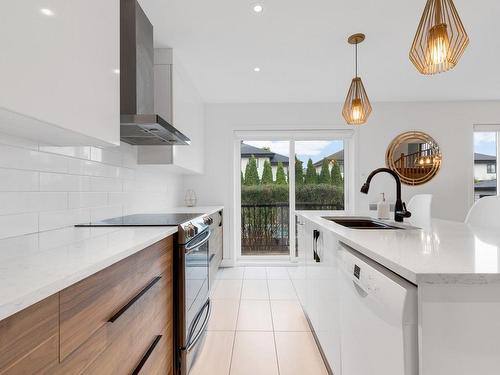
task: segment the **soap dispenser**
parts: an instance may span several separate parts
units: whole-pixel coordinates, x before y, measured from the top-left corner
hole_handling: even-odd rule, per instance
[[[377,211],[378,219],[389,219],[390,217],[390,206],[388,202],[386,201],[385,197],[385,193],[381,193],[381,201],[378,202],[377,207]]]

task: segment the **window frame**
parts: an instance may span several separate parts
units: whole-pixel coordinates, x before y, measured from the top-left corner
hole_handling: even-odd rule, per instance
[[[497,174],[496,179],[497,186],[496,187],[496,196],[500,196],[500,181],[499,177],[497,173],[500,154],[500,124],[473,124],[472,143],[473,148],[472,157],[472,182],[473,180],[472,188],[472,192],[471,196],[472,200],[471,206],[476,200],[476,192],[474,187],[475,181],[475,162],[474,155],[476,151],[475,149],[474,140],[475,134],[481,132],[496,133],[496,164],[490,163],[495,165],[495,173],[488,173],[488,163],[487,166],[487,174]]]
[[[289,157],[295,161],[295,141],[344,140],[344,210],[328,211],[328,213],[340,212],[338,213],[353,212],[355,207],[355,171],[357,166],[355,160],[355,147],[357,140],[357,134],[354,130],[336,129],[319,129],[317,130],[233,130],[233,136],[234,146],[233,150],[234,166],[233,176],[239,176],[241,162],[240,147],[241,141],[247,140],[284,141],[289,141]],[[234,248],[233,259],[243,263],[249,259],[241,254],[241,235],[240,231],[241,225],[241,178],[234,177],[233,194],[233,239]],[[295,250],[295,239],[296,235],[295,218],[295,212],[291,211],[289,224],[290,252],[286,259],[291,260],[296,259]],[[295,209],[295,172],[294,163],[289,164],[289,203],[291,208]],[[280,255],[270,257],[259,257],[259,260],[279,260]],[[320,215],[322,211],[317,211]],[[252,260],[257,257],[252,256]]]

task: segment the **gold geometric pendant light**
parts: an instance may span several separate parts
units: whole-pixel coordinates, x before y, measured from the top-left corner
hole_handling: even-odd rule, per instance
[[[444,72],[453,68],[459,61],[469,43],[469,39],[467,34],[452,0],[427,0],[427,2],[411,48],[409,54],[410,59],[420,73],[428,75]]]
[[[367,120],[372,110],[370,102],[363,85],[361,78],[358,77],[357,66],[357,47],[359,43],[363,42],[365,38],[365,34],[354,34],[348,38],[348,44],[355,44],[355,63],[356,67],[355,69],[356,75],[353,79],[346,98],[343,109],[342,114],[348,125],[358,125],[366,123]]]

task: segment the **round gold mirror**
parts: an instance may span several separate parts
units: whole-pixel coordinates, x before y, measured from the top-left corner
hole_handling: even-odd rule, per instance
[[[436,141],[426,133],[415,131],[411,131],[399,135],[392,141],[387,150],[386,157],[386,163],[387,167],[396,172],[399,176],[402,183],[409,185],[421,185],[431,180],[438,172],[441,166],[442,159],[439,147]]]

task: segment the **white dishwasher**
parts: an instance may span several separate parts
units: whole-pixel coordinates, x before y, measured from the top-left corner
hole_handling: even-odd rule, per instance
[[[361,254],[342,244],[339,254],[341,273],[341,341],[342,375],[418,375],[418,346],[417,287]]]

